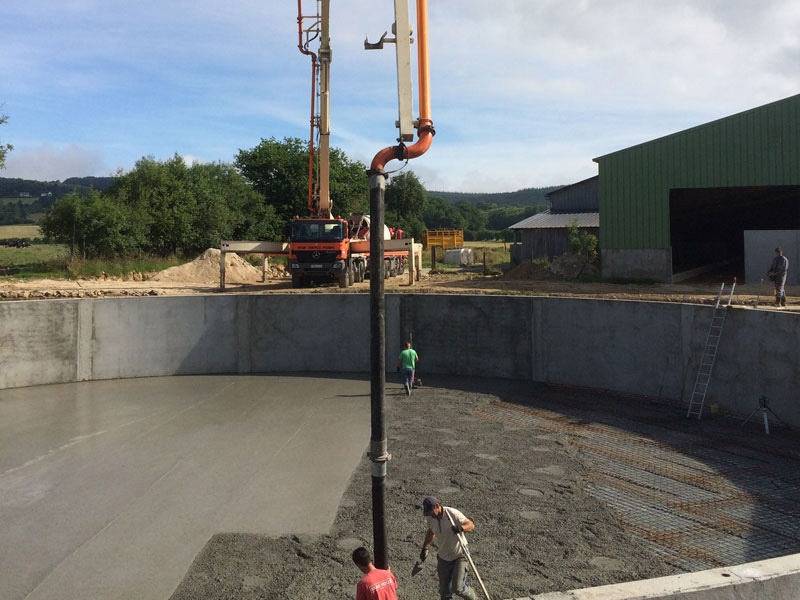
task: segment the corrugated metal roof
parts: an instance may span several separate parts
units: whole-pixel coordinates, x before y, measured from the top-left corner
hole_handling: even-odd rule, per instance
[[[599,228],[600,222],[599,212],[588,212],[560,213],[554,214],[549,210],[529,217],[509,227],[509,229],[532,229],[555,228],[569,228],[575,221],[580,228]]]

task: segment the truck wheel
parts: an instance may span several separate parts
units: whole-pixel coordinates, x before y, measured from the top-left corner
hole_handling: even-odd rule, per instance
[[[356,270],[356,281],[359,282],[363,282],[365,279],[365,269],[363,263],[359,263]]]
[[[348,284],[348,271],[346,270],[341,273],[342,274],[337,275],[337,280],[340,288],[346,288]]]

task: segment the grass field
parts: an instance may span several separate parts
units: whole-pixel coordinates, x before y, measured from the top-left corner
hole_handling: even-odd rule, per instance
[[[510,262],[510,252],[508,249],[509,244],[501,241],[474,241],[470,242],[465,242],[464,246],[473,250],[475,264],[482,264],[485,253],[487,267]],[[456,265],[443,265],[444,255],[440,250],[437,250],[437,269],[452,270],[458,270],[461,268]],[[431,266],[431,251],[426,249],[423,253],[423,266],[427,267]]]
[[[31,204],[39,198],[31,197],[27,198],[9,197],[2,197],[0,200],[0,205],[9,204],[15,204],[20,201],[25,205]]]
[[[37,225],[0,225],[0,239],[20,238],[31,239],[43,237]]]
[[[465,247],[478,248],[503,249],[508,247],[509,243],[500,241],[468,241],[464,243]]]
[[[66,265],[68,254],[68,248],[60,245],[37,244],[24,248],[13,248],[0,246],[0,276],[29,277],[68,277],[69,275],[66,270]],[[1,233],[0,237],[4,237]]]
[[[176,257],[122,257],[113,259],[69,260],[69,250],[67,246],[47,244],[37,244],[24,248],[12,248],[0,246],[0,277],[12,277],[28,279],[41,278],[66,278],[70,279],[96,277],[104,273],[113,276],[121,276],[131,272],[153,272],[184,263],[187,260]]]

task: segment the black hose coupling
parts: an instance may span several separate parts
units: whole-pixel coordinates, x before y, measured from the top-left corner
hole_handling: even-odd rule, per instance
[[[436,132],[434,127],[432,123],[428,123],[430,124],[426,124],[419,127],[419,132],[426,132],[424,131],[430,132],[432,136],[435,136]]]

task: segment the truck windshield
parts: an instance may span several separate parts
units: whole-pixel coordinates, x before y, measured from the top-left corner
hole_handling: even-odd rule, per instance
[[[309,242],[342,241],[344,235],[342,222],[338,221],[295,221],[292,223],[291,240],[295,242]]]

